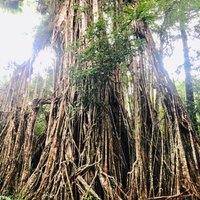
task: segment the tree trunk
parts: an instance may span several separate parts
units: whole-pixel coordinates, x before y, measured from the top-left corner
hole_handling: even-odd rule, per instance
[[[185,77],[185,81],[186,95],[187,105],[188,111],[193,122],[196,128],[197,124],[196,114],[195,110],[195,106],[193,90],[192,82],[191,71],[191,65],[189,55],[189,50],[188,43],[187,34],[185,30],[186,29],[181,29],[181,37],[183,46],[184,58],[184,63]]]
[[[10,113],[9,119],[5,120],[6,124],[0,135],[0,158],[4,161],[0,163],[0,175],[3,180],[0,184],[1,194],[7,194],[16,191],[23,198],[35,200],[42,199],[74,200],[91,198],[102,199],[131,199],[160,199],[186,197],[191,199],[200,198],[199,192],[200,176],[200,160],[199,156],[200,142],[193,129],[190,121],[173,84],[163,67],[161,58],[156,49],[150,30],[146,23],[138,19],[131,22],[131,37],[137,42],[145,41],[144,46],[138,46],[135,53],[125,57],[126,69],[125,73],[115,60],[124,55],[118,55],[114,60],[111,55],[103,53],[116,41],[109,41],[107,27],[102,30],[102,18],[109,21],[109,26],[119,30],[119,23],[111,17],[120,15],[120,6],[125,5],[122,1],[115,1],[115,14],[106,11],[110,4],[100,1],[66,0],[55,10],[59,11],[55,18],[55,24],[52,39],[52,43],[57,51],[58,60],[54,75],[54,85],[55,91],[47,102],[39,98],[34,100],[30,107],[25,102],[19,114]],[[93,44],[99,48],[95,55],[102,52],[104,59],[110,58],[110,65],[106,66],[107,62],[102,62],[96,73],[91,58],[81,63],[75,55],[88,49]],[[34,127],[40,110],[45,103],[51,103],[47,123],[47,129],[41,140],[37,140],[34,134]],[[86,37],[88,28],[95,25],[92,23],[97,23],[98,37],[93,37],[91,41]],[[88,72],[78,79],[72,76],[72,70],[76,74]],[[82,45],[75,50],[71,46],[81,40]],[[99,45],[100,39],[104,40],[103,45]],[[11,97],[6,104],[10,105]],[[138,8],[134,5],[133,12]],[[122,43],[116,47],[121,48]],[[111,66],[112,70],[105,68]]]

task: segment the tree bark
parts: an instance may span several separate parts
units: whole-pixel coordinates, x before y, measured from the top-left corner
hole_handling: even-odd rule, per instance
[[[187,34],[185,30],[186,29],[181,29],[181,37],[183,48],[184,57],[184,61],[185,79],[186,96],[187,104],[187,108],[190,116],[194,124],[195,128],[197,128],[197,122],[195,108],[194,96],[193,89],[191,73],[191,64],[189,54],[189,50],[188,43]]]
[[[126,71],[124,72],[119,63],[112,65],[115,60],[111,57],[112,71],[106,74],[102,68],[95,76],[86,76],[81,79],[72,79],[71,70],[78,72],[87,72],[93,67],[91,59],[81,64],[76,57],[77,54],[98,42],[99,38],[92,38],[92,41],[85,37],[88,29],[95,21],[99,27],[99,17],[112,23],[113,13],[106,12],[104,1],[86,1],[66,0],[56,9],[58,13],[55,18],[55,24],[52,39],[52,43],[59,52],[57,64],[54,75],[54,80],[56,81],[54,94],[45,101],[36,98],[32,106],[27,106],[27,96],[25,96],[19,115],[11,113],[6,121],[6,125],[0,135],[0,159],[4,162],[0,162],[0,175],[4,181],[0,183],[1,194],[7,194],[10,187],[10,192],[17,191],[21,198],[35,200],[39,199],[74,200],[85,199],[91,197],[104,200],[113,199],[158,199],[178,197],[187,195],[192,198],[200,198],[199,191],[200,177],[199,173],[200,165],[199,153],[200,143],[179,97],[174,85],[163,67],[161,58],[157,51],[148,24],[138,19],[133,21],[130,28],[132,36],[136,42],[146,41],[143,46],[138,46],[135,54],[129,54],[126,60]],[[50,108],[47,123],[47,129],[42,138],[42,145],[37,141],[34,135],[34,127],[37,120],[39,110],[44,102],[50,104]],[[107,26],[104,31],[100,30],[99,37],[104,38],[107,49],[112,45],[107,36]],[[116,18],[124,1],[115,1]],[[84,44],[75,51],[70,47],[80,40]],[[119,28],[118,22],[114,21],[111,27]],[[8,99],[7,105],[9,105],[14,96]],[[136,6],[133,6],[133,12],[135,12]],[[102,62],[100,68],[106,65]],[[105,57],[110,57],[103,52]],[[22,82],[27,79],[26,75]],[[40,148],[40,152],[35,151]]]

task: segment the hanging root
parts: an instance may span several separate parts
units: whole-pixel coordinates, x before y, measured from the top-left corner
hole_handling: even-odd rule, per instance
[[[9,88],[9,93],[1,97],[0,110],[4,112],[3,123],[0,127],[0,193],[10,195],[16,192],[23,199],[37,200],[42,199],[72,200],[83,199],[111,199],[115,200],[150,199],[200,199],[200,142],[194,131],[192,124],[185,110],[174,86],[163,67],[162,61],[155,49],[155,45],[147,24],[139,20],[134,21],[131,31],[133,31],[132,37],[136,40],[145,40],[145,45],[137,48],[137,53],[124,56],[124,60],[127,67],[125,72],[120,67],[120,61],[113,67],[113,54],[106,62],[102,62],[100,67],[92,68],[97,62],[91,58],[80,64],[75,55],[90,47],[90,43],[95,43],[94,48],[103,46],[99,58],[106,58],[110,56],[102,53],[107,50],[95,36],[91,41],[85,36],[87,28],[98,21],[98,17],[104,17],[103,2],[95,0],[90,5],[88,1],[66,1],[56,9],[58,13],[55,22],[52,41],[57,51],[58,61],[53,75],[54,79],[54,93],[46,99],[44,87],[47,83],[47,79],[43,84],[43,88],[39,95],[37,83],[34,90],[32,100],[27,80],[32,72],[32,68],[24,65],[20,68],[11,81]],[[45,126],[43,134],[38,137],[35,133],[37,123],[40,118],[42,112]],[[105,44],[109,48],[112,44],[106,36],[107,32],[100,27],[101,35]],[[75,50],[66,50],[83,38],[84,45]],[[119,15],[119,1],[115,1],[115,15]],[[86,9],[82,13],[74,3]],[[71,77],[72,71],[81,79]],[[48,105],[48,109],[43,112],[42,108]],[[118,25],[113,22],[113,26],[118,29]],[[118,48],[112,48],[110,54]],[[106,65],[109,60],[111,65]],[[112,19],[113,15],[107,18]],[[100,24],[95,29],[99,28]]]

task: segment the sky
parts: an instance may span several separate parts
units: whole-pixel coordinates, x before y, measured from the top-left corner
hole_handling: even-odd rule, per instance
[[[185,74],[183,65],[184,63],[183,51],[182,42],[180,38],[178,39],[174,40],[172,45],[174,49],[173,48],[172,54],[168,55],[168,56],[166,55],[163,60],[165,67],[169,74],[172,79],[177,80],[185,80]],[[195,56],[196,58],[196,52],[200,50],[200,39],[190,36],[188,36],[188,43],[190,58],[191,63],[192,61],[192,60]],[[200,74],[193,74],[195,73],[199,73],[196,71],[192,71],[192,75],[194,75],[200,77]],[[173,36],[178,35],[177,31],[176,30],[172,32]],[[196,65],[200,66],[200,61],[196,61],[195,63],[195,67]],[[179,73],[177,73],[177,69],[180,65],[181,66],[183,67],[179,68]]]
[[[10,62],[14,61],[19,64],[22,63],[31,57],[32,51],[32,46],[34,38],[34,34],[37,26],[41,20],[41,15],[37,13],[34,9],[27,5],[23,6],[23,12],[16,13],[14,14],[0,9],[0,25],[1,29],[0,34],[0,82],[4,78],[8,78],[9,74],[10,74],[10,70],[6,70],[8,67]],[[171,78],[174,79],[184,80],[184,70],[182,69],[180,74],[176,73],[177,66],[183,64],[183,58],[182,45],[180,40],[177,40],[174,44],[175,48],[172,55],[164,58],[164,64]],[[42,60],[47,61],[50,53],[52,56],[52,52],[49,49],[45,52],[41,53],[39,62],[37,61],[38,70],[43,65]],[[190,40],[189,42],[193,49],[198,49],[200,46],[200,40]]]
[[[0,34],[0,81],[3,77],[7,77],[10,71],[5,69],[7,69],[10,62],[15,62],[19,64],[24,62],[26,60],[31,57],[32,53],[32,46],[34,38],[34,34],[36,29],[36,27],[39,23],[41,19],[41,16],[28,6],[24,6],[23,8],[23,12],[13,13],[0,9],[0,25],[1,29]]]

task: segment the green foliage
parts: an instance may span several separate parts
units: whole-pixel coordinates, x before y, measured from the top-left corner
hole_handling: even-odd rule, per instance
[[[121,67],[121,66],[128,58],[132,54],[136,54],[138,47],[142,45],[142,41],[136,41],[131,38],[132,32],[128,31],[128,28],[124,29],[124,27],[114,30],[106,19],[100,18],[97,23],[92,24],[88,29],[85,38],[84,38],[87,42],[87,46],[83,48],[83,51],[77,55],[78,67],[73,73],[74,78],[78,86],[84,105],[87,105],[87,102],[89,102],[97,104],[102,102],[98,102],[97,97],[100,89],[107,84],[112,81],[113,72]],[[84,87],[85,83],[91,85],[93,85],[86,88]]]
[[[15,195],[7,196],[1,196],[0,194],[0,200],[21,200],[23,199]]]
[[[186,95],[185,86],[185,82],[183,81],[176,81],[175,84],[178,92],[184,104],[186,105]]]
[[[12,200],[10,197],[4,196],[0,196],[0,200]]]
[[[186,0],[177,1],[171,0],[165,1],[167,0],[157,0],[158,4],[157,3],[158,6],[159,14],[161,18],[165,18],[163,26],[163,29],[169,28],[175,26],[177,26],[177,23],[179,23],[181,27],[181,28],[185,28],[190,21],[196,16],[197,18],[199,12],[200,4],[198,0],[194,0],[190,1]]]
[[[45,131],[47,126],[46,123],[45,117],[43,113],[39,113],[39,114],[36,121],[34,129],[34,132],[37,137],[42,136],[40,135],[44,134]]]
[[[197,119],[197,125],[199,130],[198,130],[200,134],[200,83],[199,79],[193,79],[193,85],[194,97],[194,101],[195,111]],[[186,107],[186,99],[185,82],[183,81],[176,81],[175,84],[178,92],[181,98],[181,99],[185,105]]]
[[[1,196],[0,194],[0,200],[23,200],[21,198],[15,195],[7,196]]]
[[[157,5],[156,0],[140,0],[136,12],[136,19],[139,19],[147,23],[152,23],[157,17]]]
[[[200,135],[200,81],[197,77],[196,79],[193,79],[193,89],[194,93],[195,105],[195,110],[197,117],[197,123],[199,135]]]
[[[48,113],[50,108],[49,109],[49,105],[44,105],[41,109],[38,115],[37,119],[35,123],[34,132],[35,136],[38,137],[44,134],[47,128],[47,123],[45,114],[46,115]]]
[[[86,12],[90,10],[90,7],[88,5],[84,6],[81,7],[79,3],[74,3],[73,6],[73,8],[77,11],[79,12],[77,13],[81,13]]]

